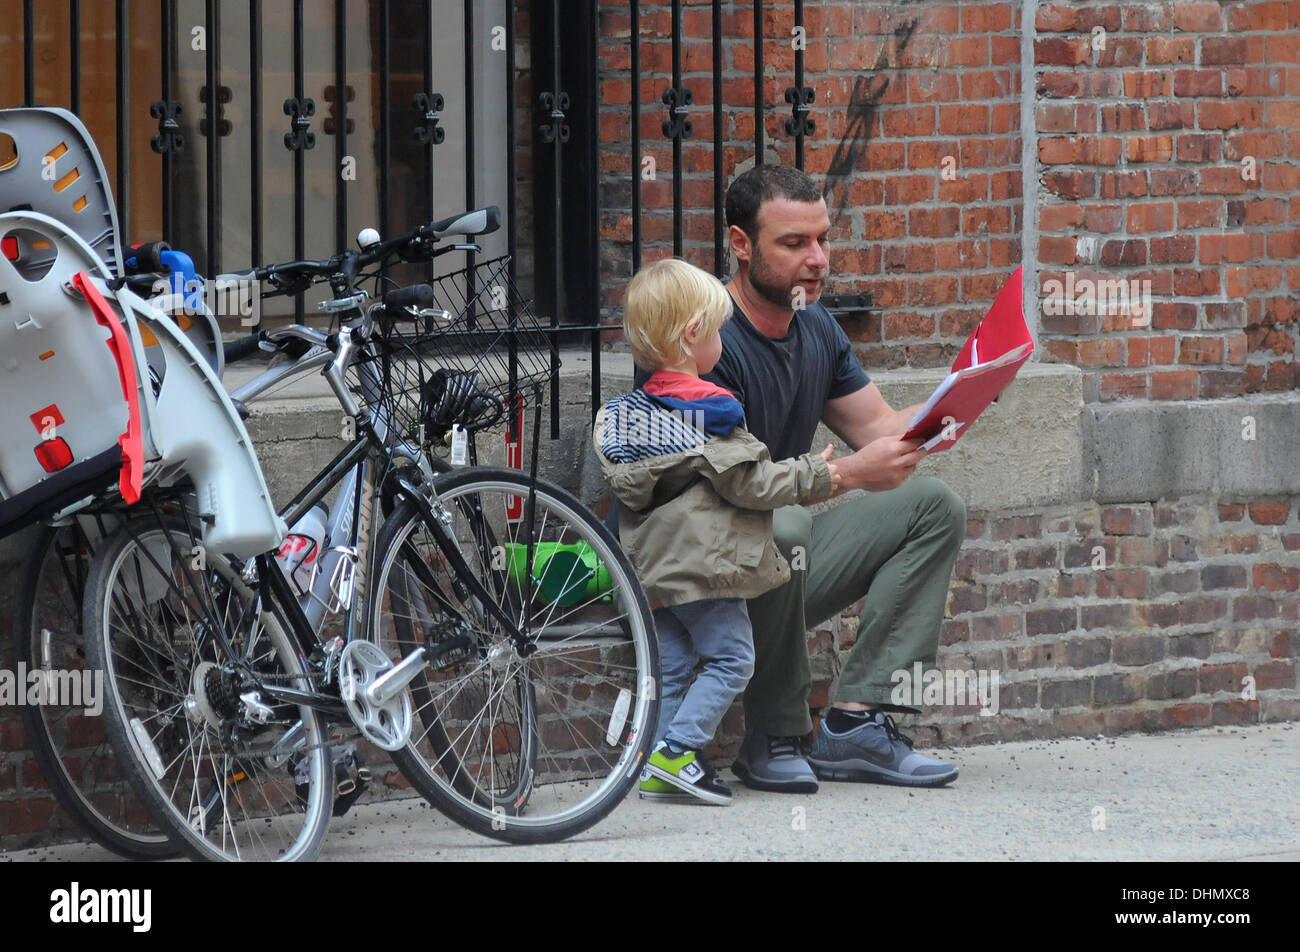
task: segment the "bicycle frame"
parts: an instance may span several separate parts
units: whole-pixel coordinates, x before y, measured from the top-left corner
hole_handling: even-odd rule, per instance
[[[271,336],[297,337],[318,345],[293,363],[270,369],[231,394],[236,401],[251,400],[293,378],[321,367],[345,412],[355,411],[356,437],[304,486],[279,513],[290,527],[338,486],[339,497],[326,525],[331,541],[345,537],[352,557],[373,557],[361,536],[369,475],[367,468],[380,459],[409,461],[430,482],[434,474],[424,453],[411,444],[389,439],[390,427],[380,399],[381,385],[370,365],[361,366],[363,399],[375,411],[355,405],[343,381],[352,352],[349,326],[340,331],[340,354],[331,355],[320,332],[298,326],[271,331]],[[391,488],[413,501],[428,521],[437,544],[448,562],[451,580],[460,595],[477,600],[499,624],[523,654],[531,649],[517,622],[502,609],[462,556],[458,545],[435,510],[427,492],[405,477],[397,476]],[[306,656],[321,647],[317,635],[324,617],[324,606],[316,593],[320,572],[307,593],[298,597],[270,552],[255,558],[257,575],[267,583],[273,604],[278,607],[298,650]],[[277,685],[260,685],[264,695],[278,702],[306,704],[329,714],[346,715],[346,708],[336,695],[301,691]],[[425,648],[420,648],[384,675],[373,687],[380,692],[396,692],[417,676],[423,665]],[[352,641],[358,630],[358,603],[354,590],[345,614],[343,646]],[[449,614],[460,616],[460,610],[431,585],[432,592]],[[367,584],[373,582],[374,572],[365,572]]]

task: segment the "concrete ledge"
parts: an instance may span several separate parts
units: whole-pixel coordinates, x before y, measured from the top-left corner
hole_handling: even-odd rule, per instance
[[[1295,394],[1270,394],[1218,401],[1196,401],[1174,404],[1140,404],[1090,407],[1085,415],[1086,453],[1085,467],[1090,476],[1088,495],[1100,502],[1153,501],[1162,498],[1209,492],[1256,497],[1300,492],[1300,398]]]
[[[916,471],[943,479],[975,510],[1057,504],[1084,499],[1083,450],[1080,421],[1083,410],[1081,372],[1073,366],[1060,364],[1032,364],[1025,366],[997,403],[989,407],[955,446],[924,461]],[[947,375],[945,369],[884,371],[871,376],[891,406],[900,407],[924,401]],[[633,365],[629,354],[603,354],[601,370],[602,399],[627,391],[632,385]],[[838,454],[848,450],[825,426],[820,426],[813,447],[835,442]]]

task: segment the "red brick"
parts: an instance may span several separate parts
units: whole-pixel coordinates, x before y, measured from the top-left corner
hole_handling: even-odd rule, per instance
[[[1034,64],[1045,66],[1074,66],[1088,63],[1090,59],[1090,37],[1048,37],[1035,40],[1034,47]]]
[[[1116,664],[1127,666],[1140,666],[1156,662],[1165,656],[1165,638],[1159,635],[1124,635],[1114,639],[1112,647],[1112,656]]]
[[[1175,72],[1174,83],[1174,94],[1179,97],[1219,97],[1223,95],[1223,75],[1221,71],[1215,70],[1180,69]]]
[[[1127,210],[1127,230],[1133,234],[1160,231],[1169,231],[1173,229],[1174,219],[1174,204],[1167,203],[1150,203],[1130,205]]]
[[[1278,617],[1279,611],[1278,603],[1269,597],[1245,595],[1234,598],[1232,602],[1232,612],[1234,622],[1244,622],[1258,620],[1266,620]]]
[[[1198,33],[1213,33],[1220,32],[1223,26],[1221,8],[1218,2],[1181,2],[1173,5],[1174,21],[1175,28],[1180,31]]]
[[[1200,598],[1188,598],[1178,602],[1178,616],[1181,623],[1186,624],[1202,624],[1215,621],[1224,617],[1228,609],[1228,604],[1226,598],[1206,597]]]
[[[1233,663],[1231,664],[1205,665],[1200,668],[1198,685],[1199,693],[1206,693],[1211,694],[1223,691],[1238,692],[1242,686],[1242,681],[1249,673],[1245,663]]]
[[[1150,65],[1156,65],[1172,63],[1195,63],[1196,41],[1193,37],[1166,38],[1157,36],[1146,39],[1146,62]]]
[[[1287,26],[1287,4],[1278,2],[1272,3],[1261,3],[1239,4],[1227,7],[1229,31],[1266,30],[1285,30]]]
[[[1219,66],[1243,64],[1247,62],[1248,54],[1247,38],[1239,36],[1235,37],[1215,36],[1203,38],[1201,45],[1201,65],[1206,66]]]
[[[1173,155],[1173,136],[1130,136],[1125,141],[1125,158],[1131,162],[1169,162]]]
[[[1249,504],[1249,512],[1251,520],[1259,525],[1281,525],[1286,523],[1289,517],[1290,509],[1290,502],[1283,501],[1281,502],[1255,503]]]
[[[1070,229],[1080,225],[1083,217],[1082,209],[1079,204],[1066,204],[1046,205],[1041,209],[1039,225],[1042,230],[1051,232]]]
[[[1140,337],[1130,336],[1128,342],[1130,366],[1151,366],[1168,365],[1174,363],[1176,350],[1176,340],[1171,337]],[[1152,397],[1156,399],[1156,387],[1152,386]]]
[[[0,802],[0,829],[13,834],[43,832],[48,828],[54,807],[54,801],[49,799],[34,799]]]
[[[1261,107],[1259,102],[1243,101],[1220,102],[1207,100],[1197,103],[1198,124],[1202,130],[1213,129],[1227,129],[1239,126],[1257,127],[1261,120]]]
[[[1260,552],[1260,542],[1258,534],[1225,534],[1222,538],[1223,543],[1228,552],[1235,554],[1252,554]]]
[[[1211,719],[1210,706],[1202,703],[1196,704],[1174,704],[1160,710],[1161,726],[1168,728],[1209,726]]]
[[[1044,186],[1048,191],[1063,199],[1071,200],[1090,197],[1095,193],[1096,185],[1096,176],[1092,173],[1080,171],[1051,171],[1045,173],[1042,178]]]
[[[1186,364],[1196,364],[1217,363],[1223,361],[1224,351],[1224,343],[1222,338],[1212,337],[1189,337],[1183,339],[1180,344],[1179,363]]]
[[[1124,96],[1133,99],[1150,99],[1169,95],[1173,86],[1173,72],[1168,70],[1146,72],[1134,71],[1124,74],[1123,81]]]
[[[1196,260],[1196,240],[1194,235],[1179,234],[1175,236],[1151,238],[1150,243],[1150,259],[1153,264],[1189,263]]]
[[[1255,686],[1257,690],[1262,690],[1280,688],[1284,689],[1296,687],[1296,670],[1294,661],[1276,661],[1258,665],[1253,669],[1252,674],[1255,679]]]
[[[1184,134],[1176,137],[1175,144],[1176,157],[1178,161],[1201,162],[1218,161],[1221,154],[1221,134]]]
[[[1253,569],[1253,584],[1256,589],[1281,592],[1295,592],[1300,589],[1300,568],[1284,567],[1275,563],[1256,564]]]
[[[1197,395],[1199,376],[1197,372],[1192,370],[1153,372],[1150,376],[1150,398],[1154,400],[1181,400],[1194,399]]]
[[[1141,103],[1123,103],[1103,106],[1099,113],[1101,132],[1142,130],[1146,128],[1146,116]]]
[[[1232,701],[1217,701],[1212,704],[1212,723],[1216,725],[1235,725],[1256,723],[1258,719],[1258,701],[1247,701],[1236,700]]]
[[[1096,596],[1100,598],[1111,598],[1140,599],[1147,597],[1148,587],[1148,580],[1146,571],[1142,569],[1113,569],[1097,573],[1095,578]]]
[[[1099,395],[1101,400],[1107,401],[1125,398],[1141,399],[1147,396],[1147,380],[1144,374],[1136,373],[1111,373],[1102,375],[1100,381]]]
[[[1218,517],[1220,522],[1234,522],[1241,521],[1245,513],[1245,505],[1236,503],[1220,503],[1218,506]]]
[[[1035,26],[1038,31],[1045,32],[1062,32],[1074,30],[1077,13],[1076,6],[1069,4],[1044,4],[1036,8]]]
[[[1096,51],[1095,66],[1100,67],[1127,67],[1140,65],[1143,57],[1144,45],[1142,39],[1138,37],[1121,37],[1107,36],[1106,48]]]

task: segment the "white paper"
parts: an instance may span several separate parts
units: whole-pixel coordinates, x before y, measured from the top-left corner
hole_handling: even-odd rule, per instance
[[[918,413],[913,418],[911,426],[917,425],[952,387],[960,377],[960,372],[952,372],[945,380],[941,382]]]

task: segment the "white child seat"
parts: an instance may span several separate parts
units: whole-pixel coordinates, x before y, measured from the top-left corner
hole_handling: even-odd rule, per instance
[[[102,159],[86,127],[74,113],[58,108],[37,107],[0,110],[0,141],[7,135],[13,142],[14,155],[8,158],[0,148],[0,212],[32,211],[59,221],[95,251],[113,277],[124,275],[123,242],[109,180]],[[175,319],[220,377],[224,370],[220,328],[210,311],[204,308],[176,315]]]
[[[0,214],[0,235],[16,258],[0,255],[0,534],[10,532],[115,486],[130,503],[143,485],[169,486],[187,478],[196,490],[204,544],[210,551],[246,558],[278,547],[286,531],[277,515],[246,431],[210,364],[171,320],[132,292],[111,290],[107,266],[84,240],[52,217],[31,212]],[[152,359],[146,359],[144,340],[149,339]]]

